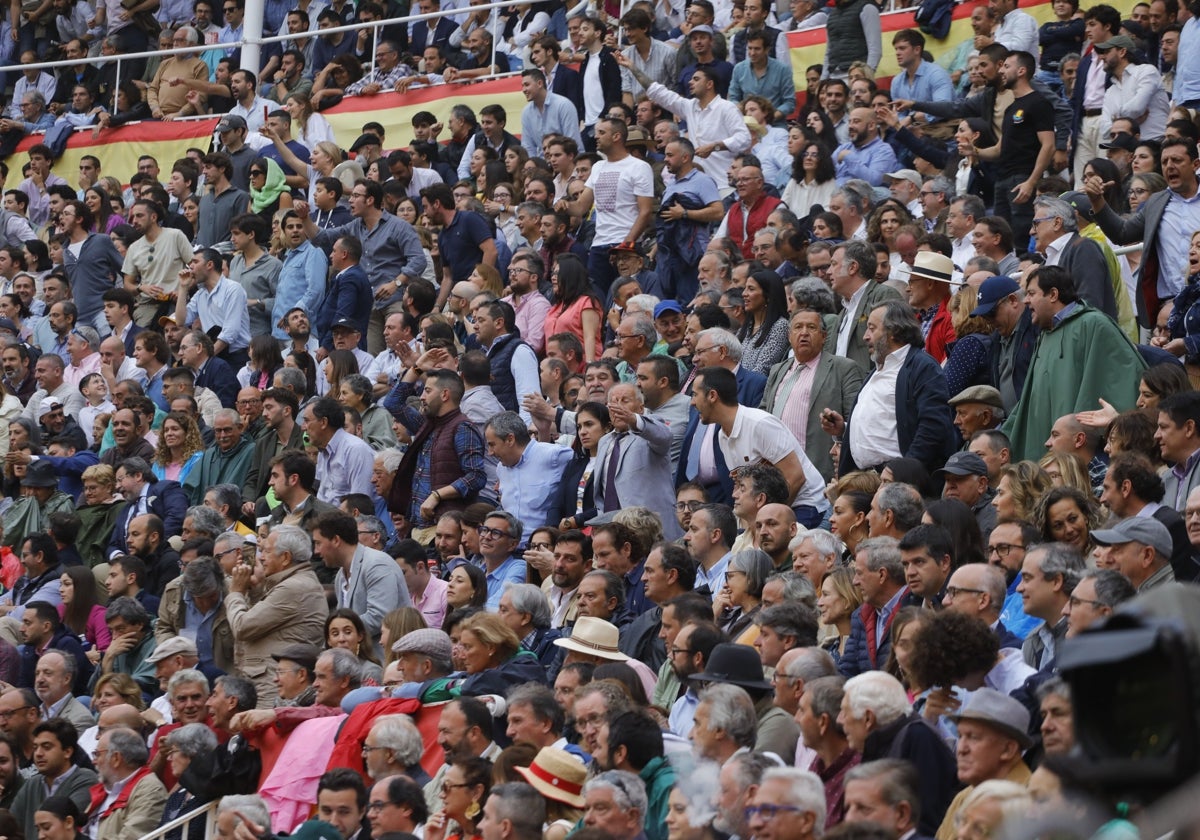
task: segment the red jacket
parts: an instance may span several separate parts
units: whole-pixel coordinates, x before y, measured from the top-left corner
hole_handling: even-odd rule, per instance
[[[948,299],[939,303],[925,342],[925,350],[940,364],[944,364],[948,356],[947,346],[955,341],[957,337],[952,324],[951,316],[947,307]]]
[[[753,239],[758,230],[765,226],[769,215],[782,203],[780,199],[763,193],[751,207],[748,216],[748,224],[744,224],[743,218],[744,210],[742,200],[734,201],[728,212],[727,234],[739,246],[745,259],[749,260],[753,258],[752,251]]]

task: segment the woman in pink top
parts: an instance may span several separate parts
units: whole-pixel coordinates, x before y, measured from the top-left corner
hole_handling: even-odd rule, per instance
[[[99,604],[96,579],[90,568],[82,565],[72,565],[65,568],[60,579],[62,602],[59,608],[63,623],[84,645],[97,653],[88,657],[93,663],[99,660],[98,654],[107,649],[111,641],[111,634],[105,619],[105,607]]]
[[[555,333],[568,332],[579,338],[584,348],[585,362],[592,362],[602,355],[601,326],[601,303],[592,293],[590,281],[586,267],[579,257],[571,253],[564,253],[557,257],[551,275],[552,288],[556,302],[547,315],[545,334],[548,340]]]

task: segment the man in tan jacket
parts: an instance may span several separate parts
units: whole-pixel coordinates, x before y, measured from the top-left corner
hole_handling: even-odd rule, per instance
[[[116,840],[142,836],[154,830],[161,822],[167,798],[167,790],[148,764],[149,752],[141,735],[126,727],[116,727],[105,732],[100,736],[94,761],[101,780],[91,787],[91,804],[88,817],[96,825],[92,836],[97,840]]]
[[[254,568],[241,564],[234,568],[229,592],[225,599],[226,614],[234,637],[234,657],[237,671],[253,682],[258,693],[258,708],[272,708],[277,695],[273,674],[275,664],[271,654],[289,644],[300,643],[324,647],[324,625],[328,610],[325,593],[311,566],[312,544],[308,535],[295,525],[275,526],[263,542],[259,561]],[[252,599],[251,587],[256,587],[258,597]]]
[[[193,113],[197,107],[188,103],[187,96],[192,87],[178,80],[190,79],[208,82],[209,68],[197,53],[171,55],[164,57],[147,90],[147,102],[155,119],[169,119],[181,113]],[[199,44],[199,36],[196,30],[190,26],[182,26],[174,33],[172,47],[176,49]],[[198,105],[202,110],[204,103],[204,95],[200,94]]]

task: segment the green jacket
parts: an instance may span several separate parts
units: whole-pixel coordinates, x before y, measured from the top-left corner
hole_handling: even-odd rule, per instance
[[[1013,460],[1038,460],[1045,452],[1044,443],[1055,421],[1065,415],[1098,408],[1101,397],[1121,412],[1134,407],[1141,375],[1147,366],[1137,349],[1112,319],[1080,300],[1066,318],[1052,329],[1041,332],[1017,405],[1002,429],[1011,438]]]
[[[668,833],[665,821],[667,813],[669,795],[676,782],[675,770],[663,755],[651,760],[638,774],[645,784],[648,803],[647,812],[644,821],[645,834],[648,840],[667,840]]]
[[[23,826],[26,837],[33,838],[38,836],[35,824],[35,813],[47,797],[46,786],[42,776],[38,774],[27,780],[18,793],[13,803],[12,812],[19,824]],[[91,803],[90,787],[99,780],[96,771],[76,766],[61,783],[54,794],[69,797],[82,813],[86,813]]]
[[[141,688],[144,694],[155,698],[160,692],[156,672],[156,666],[145,661],[156,649],[157,642],[153,626],[147,629],[145,637],[138,645],[114,658],[111,672],[128,674]],[[93,691],[96,683],[102,675],[104,668],[96,667],[89,683],[89,690]]]
[[[48,515],[58,512],[75,513],[75,505],[70,496],[60,490],[55,490],[44,506],[39,504],[33,496],[20,496],[14,499],[12,504],[3,515],[3,544],[18,549],[29,534],[46,531],[48,527]]]
[[[108,562],[107,549],[118,516],[125,507],[122,499],[112,503],[103,503],[95,505],[86,505],[76,510],[82,523],[75,544],[76,548],[85,564],[91,567]]]
[[[201,461],[189,473],[183,484],[193,505],[202,504],[204,496],[208,489],[217,484],[230,483],[242,489],[254,455],[254,442],[248,435],[243,435],[237,445],[229,453],[224,453],[215,445],[206,449]]]

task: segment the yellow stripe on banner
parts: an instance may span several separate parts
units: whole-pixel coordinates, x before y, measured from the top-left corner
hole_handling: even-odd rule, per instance
[[[796,89],[802,96],[807,87],[805,71],[808,66],[824,64],[826,34],[824,28],[789,34],[791,62]],[[881,18],[883,48],[881,61],[876,74],[876,82],[887,88],[887,81],[899,71],[890,39],[894,33],[904,28],[917,28],[914,20],[915,10],[884,13]],[[950,31],[945,39],[933,39],[926,35],[926,49],[936,60],[951,52],[955,52],[963,41],[975,37],[970,22],[970,14],[977,4],[963,3],[955,8]],[[1055,19],[1050,1],[1027,5],[1023,4],[1018,9],[1031,15],[1041,24]],[[1117,0],[1110,4],[1126,17],[1138,0]]]
[[[506,129],[517,136],[521,131],[521,112],[527,102],[520,90],[520,76],[497,80],[466,84],[443,85],[401,93],[380,94],[375,96],[348,98],[333,109],[322,112],[334,129],[338,144],[347,150],[362,132],[362,125],[371,121],[381,122],[386,132],[385,148],[392,149],[407,146],[413,139],[411,119],[417,112],[426,111],[433,113],[444,126],[438,140],[446,141],[450,135],[448,124],[451,108],[459,104],[468,105],[477,116],[482,108],[490,104],[498,104],[506,110]]]
[[[485,105],[498,104],[506,110],[508,131],[520,135],[520,114],[526,103],[520,89],[519,75],[491,81],[447,85],[368,97],[349,97],[332,109],[322,112],[333,127],[338,144],[347,149],[360,134],[363,124],[372,120],[384,125],[387,149],[404,147],[412,141],[411,118],[419,111],[428,110],[447,126],[452,106],[465,104],[477,114]],[[173,161],[186,155],[187,149],[194,146],[207,150],[217,118],[193,122],[146,122],[104,132],[94,141],[89,131],[75,133],[62,157],[53,165],[53,171],[74,187],[77,183],[79,158],[88,153],[101,158],[103,174],[117,176],[124,184],[136,170],[137,158],[145,153],[155,156],[163,172],[168,172]],[[802,98],[806,89],[805,68],[824,61],[826,32],[822,29],[789,34],[790,53],[796,88]],[[913,10],[882,14],[883,56],[875,78],[884,88],[898,70],[890,37],[901,29],[915,27]],[[936,58],[956,50],[963,41],[973,36],[969,15],[976,4],[963,4],[956,7],[948,38],[927,41],[926,50]],[[16,153],[8,159],[10,187],[22,181],[21,168],[27,159],[26,149],[42,139],[38,136],[25,139]],[[1054,19],[1050,1],[1020,7],[1042,23]],[[1111,4],[1126,16],[1137,0],[1117,0]],[[450,136],[448,126],[439,137],[443,142]]]
[[[100,158],[103,176],[116,176],[124,186],[136,171],[138,158],[147,154],[156,157],[165,180],[174,161],[185,156],[188,149],[196,146],[208,152],[211,134],[219,118],[213,118],[188,122],[146,122],[105,131],[94,140],[91,130],[74,132],[62,156],[52,165],[52,172],[67,181],[70,186],[77,188],[80,158],[90,154]],[[17,152],[7,160],[10,171],[6,186],[13,189],[22,180],[21,169],[27,161],[27,149],[43,140],[42,136],[36,135],[22,141]]]

